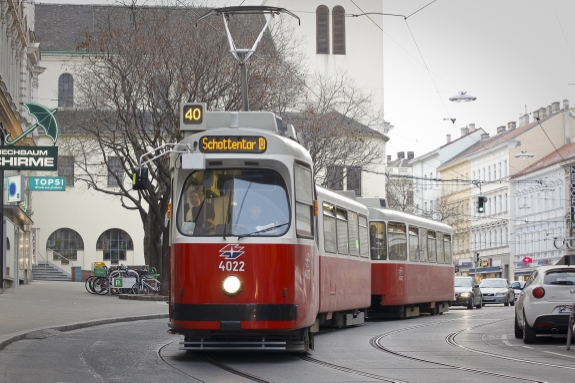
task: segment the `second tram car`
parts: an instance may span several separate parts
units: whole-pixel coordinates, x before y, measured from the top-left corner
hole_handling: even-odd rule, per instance
[[[371,288],[372,300],[368,316],[373,317],[393,317],[400,318],[420,315],[420,313],[440,314],[448,310],[449,303],[454,297],[454,273],[452,245],[453,229],[448,225],[399,211],[380,207],[379,200],[372,198],[358,198],[369,207],[371,254]]]

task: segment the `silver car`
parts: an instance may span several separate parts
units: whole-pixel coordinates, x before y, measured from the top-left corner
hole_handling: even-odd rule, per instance
[[[504,304],[504,306],[515,305],[515,294],[508,280],[504,278],[485,278],[480,282],[479,287],[481,291],[483,304]]]

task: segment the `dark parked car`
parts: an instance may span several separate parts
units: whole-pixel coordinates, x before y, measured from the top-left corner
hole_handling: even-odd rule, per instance
[[[504,278],[484,278],[479,285],[483,298],[483,304],[504,304],[504,306],[514,306],[515,302],[515,293],[508,280]]]
[[[470,277],[455,277],[454,283],[454,287],[455,295],[453,301],[451,301],[451,306],[465,306],[469,309],[472,309],[474,306],[479,309],[482,307],[482,297],[481,292],[477,283],[474,278]]]
[[[523,289],[525,284],[525,281],[514,281],[511,285],[511,286],[514,290],[515,296],[515,300],[516,302]]]

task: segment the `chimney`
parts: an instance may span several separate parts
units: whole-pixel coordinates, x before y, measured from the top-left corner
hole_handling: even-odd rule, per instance
[[[547,116],[551,116],[552,114],[552,107],[553,106],[549,105],[547,107]]]
[[[542,107],[538,110],[539,114],[539,118],[542,119],[547,117],[546,110],[546,108]]]
[[[405,153],[403,152],[398,152],[397,154],[397,158],[398,160],[406,158],[404,157]]]
[[[490,133],[483,133],[481,136],[481,140],[488,139],[490,135],[488,134]]]
[[[451,142],[451,134],[446,134],[446,138],[448,144],[449,143]]]
[[[534,120],[537,120],[535,119],[539,118],[539,110],[536,110],[532,112]]]
[[[387,161],[390,162],[391,160],[391,155],[387,155]]]
[[[552,105],[552,112],[555,113],[559,111],[560,107],[560,102],[556,101],[558,102],[553,102]]]
[[[466,127],[462,127],[461,130],[461,135],[462,137],[468,134],[469,133],[469,129]]]
[[[569,103],[567,99],[564,99],[563,102],[563,109],[565,110],[569,110]]]
[[[508,123],[508,130],[511,130],[516,128],[516,122],[514,121],[512,121]]]
[[[407,154],[407,159],[410,160],[414,158],[414,152],[412,151],[408,151]]]
[[[470,123],[469,126],[469,133],[471,133],[475,131],[475,125],[474,123]]]
[[[529,114],[525,114],[521,116],[520,117],[519,122],[519,126],[523,126],[529,124],[529,119],[530,121]]]
[[[503,126],[499,126],[497,129],[497,134],[499,134],[503,132],[505,132],[506,128],[504,125]]]

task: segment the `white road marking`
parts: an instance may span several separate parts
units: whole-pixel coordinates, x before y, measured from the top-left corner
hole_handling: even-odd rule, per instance
[[[507,339],[507,335],[503,334],[501,337],[501,339]]]
[[[505,340],[502,342],[508,346],[514,347],[516,345],[511,344],[509,341],[505,341]]]
[[[575,360],[575,356],[571,356],[560,353],[557,353],[548,351],[544,351],[544,352],[552,354],[561,356],[565,357],[574,358]]]

